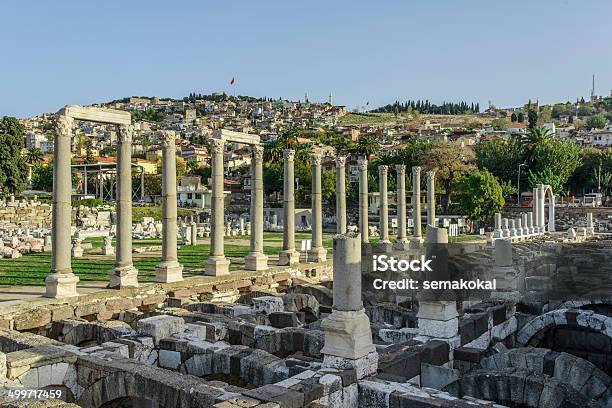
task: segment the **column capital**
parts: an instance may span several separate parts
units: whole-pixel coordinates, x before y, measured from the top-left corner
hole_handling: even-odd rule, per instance
[[[123,143],[130,143],[132,142],[133,130],[133,125],[122,125],[118,126],[118,142]]]
[[[223,153],[225,144],[223,140],[217,139],[210,139],[209,143],[209,147],[211,151],[211,153],[216,154],[218,154]]]
[[[358,160],[358,169],[361,171],[367,170],[368,160],[366,159],[361,158],[359,159]]]
[[[406,171],[406,165],[402,164],[397,164],[396,166],[395,164],[396,173],[397,171],[398,175],[405,175]]]
[[[62,137],[71,137],[72,133],[72,129],[74,125],[74,118],[64,115],[60,115],[56,120],[55,129],[57,136]]]
[[[418,175],[420,176],[422,168],[419,166],[413,166],[412,168],[412,172],[414,176]]]
[[[379,175],[387,175],[388,171],[388,166],[386,165],[378,165]]]
[[[342,155],[338,155],[336,158],[336,168],[340,168],[345,167],[347,157]]]
[[[436,171],[435,170],[431,170],[426,172],[427,178],[432,178],[432,180],[435,176]]]
[[[158,131],[158,137],[162,145],[162,146],[167,147],[173,146],[175,145],[175,141],[176,135],[174,131],[170,130],[160,130],[162,131]]]
[[[316,166],[320,166],[322,162],[322,157],[321,153],[317,153],[319,152],[315,153],[312,153],[311,156],[311,160],[312,164]]]
[[[283,152],[283,156],[286,161],[293,162],[295,157],[295,150],[291,149],[284,149]]]
[[[262,146],[258,145],[252,145],[251,148],[252,158],[256,160],[257,161],[262,161],[263,159],[264,149]]]

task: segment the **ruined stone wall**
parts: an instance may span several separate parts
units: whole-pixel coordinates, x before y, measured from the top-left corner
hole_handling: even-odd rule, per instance
[[[561,231],[574,227],[586,227],[586,214],[590,212],[593,213],[593,218],[595,225],[596,232],[606,232],[612,232],[612,208],[606,207],[599,207],[593,208],[587,207],[571,208],[561,207],[555,207],[555,223],[556,229]],[[517,207],[506,207],[501,217],[512,218],[517,218],[522,213],[532,212],[532,207]],[[546,214],[546,222],[548,222],[548,217]],[[601,231],[597,228],[602,227]]]
[[[35,226],[50,228],[51,226],[51,206],[46,204],[39,204],[41,205],[12,206],[0,207],[0,224],[15,224]]]

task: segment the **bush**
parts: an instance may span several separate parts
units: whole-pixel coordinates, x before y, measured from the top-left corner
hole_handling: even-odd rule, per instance
[[[72,207],[84,206],[86,207],[93,208],[101,206],[104,202],[100,199],[96,198],[88,198],[86,199],[76,200],[71,203]]]

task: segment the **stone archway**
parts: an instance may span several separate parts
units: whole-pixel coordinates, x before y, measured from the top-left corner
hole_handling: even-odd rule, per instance
[[[548,196],[548,232],[556,232],[555,225],[555,196],[550,185],[541,185],[544,190],[543,196],[544,200],[542,202],[542,220],[544,220],[544,210],[546,197]]]

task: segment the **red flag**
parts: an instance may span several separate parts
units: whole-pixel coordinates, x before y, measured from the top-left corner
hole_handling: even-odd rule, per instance
[[[230,81],[230,85],[233,85],[235,83],[235,79],[233,76],[232,79]]]

